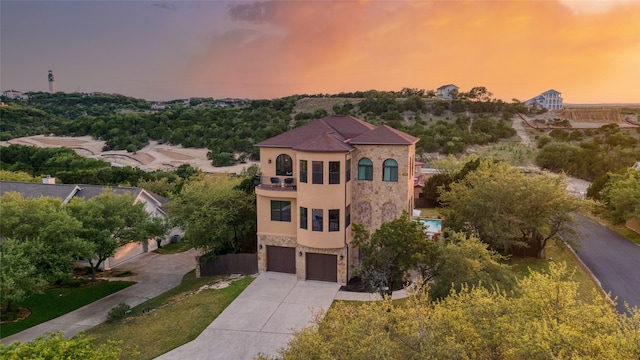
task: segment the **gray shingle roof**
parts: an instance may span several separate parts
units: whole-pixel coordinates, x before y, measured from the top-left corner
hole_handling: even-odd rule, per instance
[[[68,201],[73,197],[79,197],[87,200],[101,194],[104,189],[110,189],[117,194],[122,195],[129,193],[136,198],[143,190],[161,204],[168,202],[168,199],[140,188],[132,187],[115,187],[96,185],[70,184],[50,184],[6,181],[0,181],[0,195],[9,192],[17,192],[28,198],[39,197],[43,196],[48,197],[58,198],[64,201]]]

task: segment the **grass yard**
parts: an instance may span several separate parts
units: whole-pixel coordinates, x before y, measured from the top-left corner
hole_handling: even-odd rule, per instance
[[[180,253],[188,250],[192,248],[191,244],[190,243],[185,241],[183,241],[176,243],[172,243],[165,245],[161,248],[154,250],[155,253],[162,254],[171,254]]]
[[[114,293],[136,283],[128,281],[103,281],[96,284],[73,288],[54,288],[45,290],[44,294],[33,295],[17,306],[29,308],[31,315],[27,318],[18,322],[3,324],[1,326],[0,337],[6,337],[60,316],[84,306],[113,293]]]
[[[441,218],[440,209],[441,208],[421,208],[419,209],[415,209],[421,211],[421,215],[419,215],[423,218],[427,218],[434,219]]]
[[[546,252],[547,259],[521,258],[513,258],[508,262],[512,265],[512,269],[518,277],[523,277],[529,274],[530,270],[540,272],[547,272],[550,262],[565,262],[569,271],[575,270],[572,280],[579,284],[578,293],[578,298],[583,301],[587,302],[598,301],[607,301],[601,290],[588,271],[582,264],[575,254],[562,242],[558,240],[554,240],[547,243]]]
[[[219,277],[195,278],[195,272],[193,271],[185,275],[179,286],[133,308],[131,316],[119,322],[101,324],[85,332],[87,336],[96,339],[95,344],[99,345],[110,340],[121,341],[122,359],[129,359],[139,353],[139,359],[152,359],[194,339],[250,284],[255,279],[251,276],[246,276],[230,283],[229,287],[216,290],[212,289],[197,290],[206,285],[211,285],[225,278]],[[146,306],[152,310],[146,314],[141,313]]]
[[[509,142],[505,141],[483,146],[479,146],[476,153],[481,157],[491,157],[496,160],[504,161],[514,166],[529,166],[534,164],[534,160],[537,155],[538,150],[523,144],[516,142]]]

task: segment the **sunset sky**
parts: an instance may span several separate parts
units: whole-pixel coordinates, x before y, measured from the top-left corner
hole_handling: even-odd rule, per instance
[[[2,90],[47,91],[47,70],[54,70],[57,91],[106,92],[154,100],[200,97],[274,98],[295,94],[334,93],[359,90],[399,90],[404,87],[430,89],[452,83],[467,91],[474,86],[485,86],[498,98],[509,101],[513,98],[525,100],[551,88],[561,92],[566,103],[640,103],[640,1],[267,1],[263,2],[181,1],[2,1],[0,5],[0,85]]]

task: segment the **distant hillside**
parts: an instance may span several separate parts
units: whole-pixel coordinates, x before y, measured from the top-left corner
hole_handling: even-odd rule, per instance
[[[376,125],[386,124],[420,138],[417,149],[418,153],[429,152],[456,153],[464,152],[469,144],[484,144],[514,135],[510,122],[516,111],[526,111],[522,103],[506,103],[500,100],[472,98],[460,94],[461,100],[437,100],[433,94],[417,89],[403,89],[399,91],[361,91],[337,94],[297,95],[271,100],[255,100],[196,98],[175,100],[158,103],[113,94],[49,93],[30,93],[27,101],[3,99],[9,105],[0,109],[3,119],[10,119],[12,124],[2,127],[2,140],[29,135],[50,134],[65,136],[88,136],[105,141],[105,150],[124,150],[134,152],[142,148],[151,141],[197,148],[208,148],[210,159],[215,166],[226,166],[245,159],[257,159],[259,153],[255,144],[312,120],[332,114],[352,115]]]

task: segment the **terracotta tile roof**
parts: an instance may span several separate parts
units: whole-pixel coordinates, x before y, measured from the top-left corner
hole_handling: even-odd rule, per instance
[[[329,126],[333,128],[338,133],[348,140],[374,129],[376,129],[374,125],[367,123],[361,120],[351,116],[339,115],[332,115],[318,120],[325,122]]]
[[[299,151],[320,152],[348,152],[354,149],[354,148],[343,140],[342,137],[335,133],[323,133],[314,138],[292,148]]]
[[[336,131],[326,124],[326,123],[319,120],[315,120],[306,124],[258,143],[256,146],[263,147],[294,147],[312,139],[316,137],[320,134],[331,132],[335,132]]]
[[[325,152],[347,152],[354,149],[350,144],[380,144],[407,145],[415,143],[419,139],[387,126],[376,127],[352,116],[338,115],[327,116],[327,117],[315,120],[304,125],[263,141],[256,145],[260,147],[284,147],[302,151]]]
[[[416,143],[419,139],[403,132],[385,125],[382,126],[361,135],[349,141],[350,144],[369,144],[392,145],[408,145]]]

